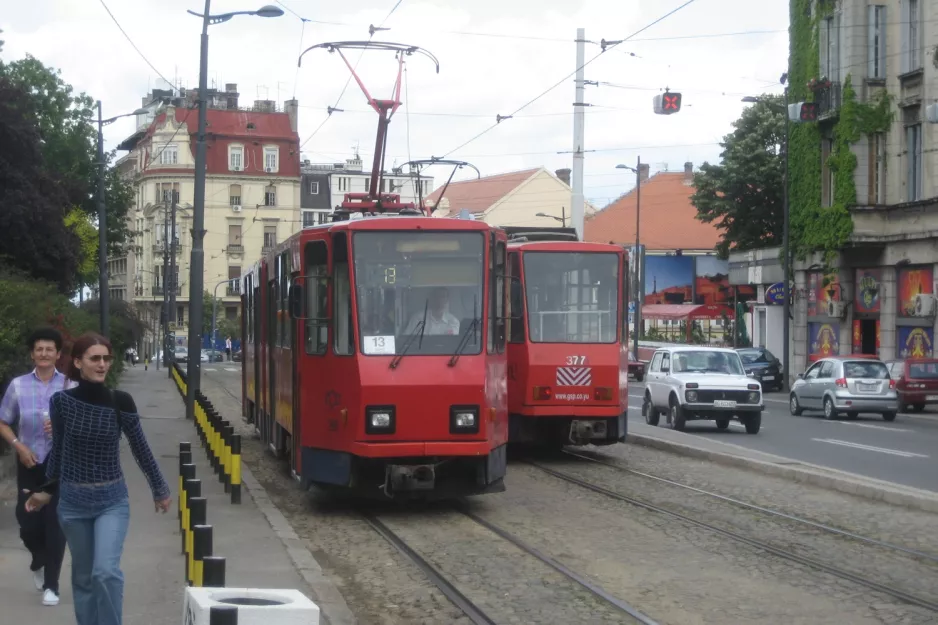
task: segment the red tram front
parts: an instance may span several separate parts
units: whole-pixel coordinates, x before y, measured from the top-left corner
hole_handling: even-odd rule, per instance
[[[245,277],[244,417],[254,421],[262,439],[277,453],[287,455],[294,474],[305,484],[386,496],[452,496],[502,491],[506,465],[507,421],[507,340],[506,235],[480,222],[412,216],[388,216],[346,220],[305,229],[277,248]]]
[[[510,228],[508,251],[512,315],[509,338],[509,388],[510,442],[551,446],[592,444],[606,445],[624,441],[627,432],[628,380],[628,265],[623,249],[613,245],[579,242],[571,230]]]

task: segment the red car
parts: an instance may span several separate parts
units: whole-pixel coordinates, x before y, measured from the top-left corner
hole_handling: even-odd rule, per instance
[[[645,370],[645,363],[639,360],[635,357],[634,353],[629,351],[628,374],[633,376],[636,381],[639,382],[643,381]]]
[[[918,358],[907,360],[893,360],[886,363],[892,378],[896,380],[896,387],[899,399],[900,410],[911,405],[912,409],[917,412],[922,411],[927,404],[938,404],[938,359],[932,358]]]

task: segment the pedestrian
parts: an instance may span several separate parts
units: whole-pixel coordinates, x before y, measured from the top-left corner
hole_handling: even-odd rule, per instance
[[[27,494],[23,491],[31,491],[41,486],[46,480],[47,459],[52,448],[52,431],[50,417],[50,398],[56,392],[76,385],[56,369],[62,346],[62,335],[53,328],[39,328],[28,337],[27,344],[35,367],[31,373],[12,379],[0,404],[0,434],[17,453],[17,481],[18,497],[15,513],[20,529],[20,537],[32,556],[30,567],[36,589],[43,592],[42,605],[53,606],[59,604],[59,579],[66,543],[56,515],[58,501],[54,497],[42,511],[31,513],[26,510]],[[15,425],[18,435],[12,430]]]
[[[145,366],[145,371],[147,371],[151,356],[150,355],[149,350],[148,348],[145,352],[145,360],[144,358]]]
[[[232,348],[232,344],[231,337],[227,335],[225,343],[225,348],[228,362],[232,361],[231,360]]]
[[[120,436],[126,436],[135,459],[145,474],[158,512],[167,512],[171,504],[170,491],[147,442],[133,397],[122,391],[112,391],[105,386],[105,379],[113,361],[113,349],[107,338],[95,333],[87,333],[77,339],[72,348],[68,377],[78,382],[78,387],[52,395],[51,410],[53,445],[47,466],[47,482],[27,500],[27,510],[41,509],[59,494],[58,517],[72,557],[72,580],[75,614],[78,625],[121,625],[124,581],[119,564],[128,528],[130,511],[127,487],[120,464]]]

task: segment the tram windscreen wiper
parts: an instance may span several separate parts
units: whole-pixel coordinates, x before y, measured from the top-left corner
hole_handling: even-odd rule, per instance
[[[462,352],[468,344],[470,335],[479,323],[480,319],[477,317],[473,318],[462,337],[453,355],[447,365],[451,367],[455,366]]]
[[[415,340],[419,339],[418,347],[422,347],[422,341],[425,331],[428,309],[429,297],[425,301],[425,307],[422,320],[415,326],[413,332],[408,340],[402,348],[400,353],[396,355],[389,365],[389,368],[394,369],[398,366],[403,357],[411,346]],[[419,328],[419,335],[416,333]]]

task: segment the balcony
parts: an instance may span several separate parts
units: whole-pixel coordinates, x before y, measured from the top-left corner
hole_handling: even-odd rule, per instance
[[[836,82],[830,82],[826,86],[819,88],[815,91],[815,100],[818,104],[818,119],[822,120],[831,118],[837,115],[842,102],[842,91],[841,84]]]
[[[152,286],[151,289],[151,295],[155,297],[160,297],[164,295],[164,286]],[[175,289],[175,295],[180,297],[181,293],[181,287],[177,286]],[[170,294],[172,293],[172,289],[170,289]]]
[[[164,242],[160,241],[155,243],[154,243],[152,248],[153,252],[160,254],[164,253]],[[177,239],[175,243],[175,253],[178,257],[182,252],[182,247],[181,242]]]
[[[226,288],[226,296],[231,297],[240,297],[241,293],[240,286],[230,286]]]
[[[244,252],[244,246],[239,244],[229,244],[227,247],[227,253],[230,255],[242,255]]]

